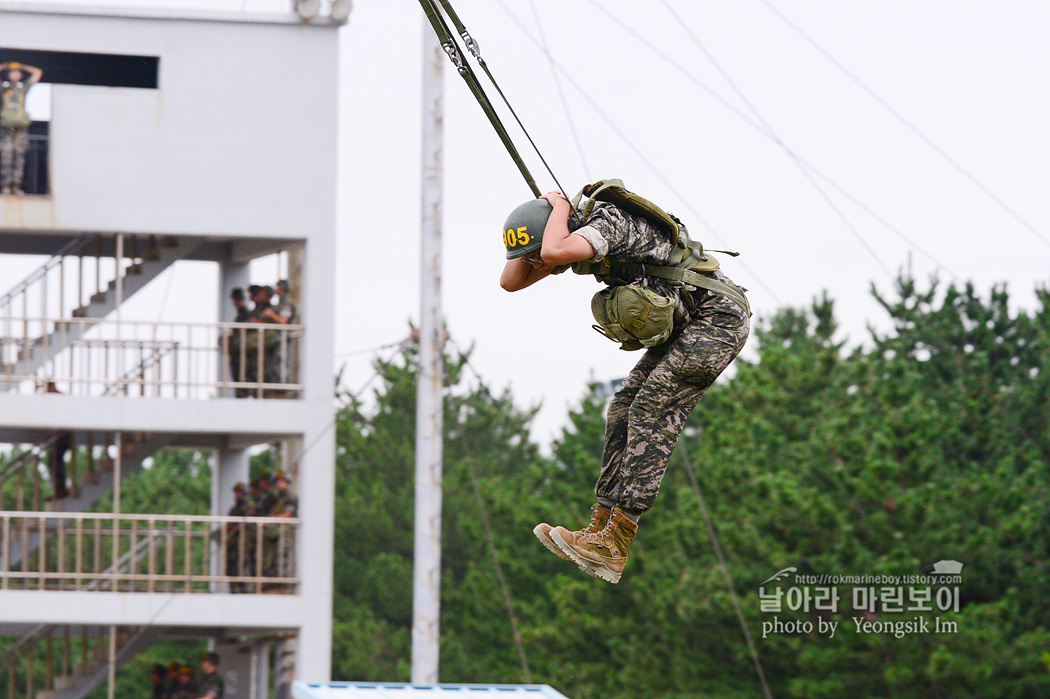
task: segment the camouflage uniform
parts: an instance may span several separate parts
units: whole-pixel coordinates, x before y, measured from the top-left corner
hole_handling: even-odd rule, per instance
[[[196,684],[193,680],[192,668],[184,667],[180,669],[179,678],[171,694],[172,699],[196,699],[200,696],[197,692],[197,688]]]
[[[222,699],[224,694],[224,683],[217,671],[205,674],[201,681],[199,692],[201,696],[211,697],[213,699]]]
[[[292,575],[294,556],[293,550],[294,540],[291,529],[283,525],[275,524],[269,524],[265,526],[263,575],[267,577],[288,577]],[[297,517],[298,501],[293,493],[286,489],[276,491],[269,505],[267,516],[274,517],[287,514],[291,517]]]
[[[664,280],[647,277],[646,282],[651,289],[676,300],[675,327],[668,341],[645,352],[609,405],[601,473],[594,490],[599,501],[611,501],[633,515],[642,513],[652,508],[671,455],[686,418],[720,374],[740,352],[748,337],[750,325],[748,312],[728,297],[701,289],[691,292],[681,290]],[[598,203],[583,227],[573,231],[588,240],[596,255],[589,262],[596,262],[606,257],[642,264],[666,265],[673,246],[670,237],[661,229],[645,219],[627,213],[610,204]],[[721,282],[737,286],[718,270],[709,275]],[[627,278],[620,280],[627,284],[639,279]]]
[[[253,533],[246,523],[229,523],[225,525],[227,530],[226,549],[226,575],[232,577],[242,577],[251,576],[255,573],[252,553]],[[237,499],[226,515],[236,517],[249,517],[251,504],[246,497]],[[250,584],[242,582],[232,582],[228,584],[230,593],[249,592]]]
[[[282,340],[279,345],[279,369],[277,378],[282,383],[295,383],[298,379],[297,363],[298,349],[298,340],[291,334],[286,333],[281,336]],[[278,282],[279,288],[283,293],[277,294],[277,301],[274,307],[275,312],[290,324],[299,324],[299,319],[297,305],[289,298],[287,282]],[[280,391],[279,395],[285,395],[284,391]]]
[[[260,380],[265,383],[275,384],[281,382],[281,374],[280,351],[281,333],[274,331],[250,331],[248,343],[249,351],[253,354],[250,381]],[[264,299],[256,301],[255,295],[251,296],[256,305],[251,312],[250,321],[266,324],[277,324],[274,320],[266,315],[267,310],[276,311],[275,307],[271,304],[272,293],[268,293]],[[262,376],[259,378],[258,363],[258,344],[260,340],[264,343]],[[273,389],[265,389],[262,397],[272,397]]]
[[[0,84],[0,114],[4,123],[0,131],[0,185],[5,191],[13,189],[20,192],[23,180],[29,140],[28,133],[29,118],[25,111],[25,98],[31,84],[23,82],[10,82],[6,80]]]

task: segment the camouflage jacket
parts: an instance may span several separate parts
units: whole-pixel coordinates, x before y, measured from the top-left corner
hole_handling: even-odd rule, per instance
[[[609,203],[597,202],[584,225],[572,232],[585,238],[595,252],[594,256],[585,262],[599,262],[606,258],[622,260],[638,264],[663,266],[667,265],[674,245],[670,235],[657,225],[642,217],[633,215]],[[675,300],[675,325],[688,318],[689,310],[710,293],[702,288],[688,293],[669,281],[639,274],[616,278],[613,283],[629,284],[641,281],[657,293]],[[734,285],[719,269],[709,274],[715,280]],[[682,294],[688,294],[692,298],[684,298]]]

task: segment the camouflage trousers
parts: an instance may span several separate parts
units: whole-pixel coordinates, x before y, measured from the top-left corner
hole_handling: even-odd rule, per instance
[[[648,511],[655,502],[662,479],[686,418],[717,378],[741,351],[749,335],[750,321],[747,312],[726,297],[709,292],[692,311],[686,324],[666,342],[647,351],[632,370],[608,407],[605,440],[601,473],[594,489],[598,499],[612,501],[628,511],[638,513]]]
[[[22,185],[29,140],[27,131],[23,129],[13,129],[5,128],[0,130],[0,186],[21,188]]]

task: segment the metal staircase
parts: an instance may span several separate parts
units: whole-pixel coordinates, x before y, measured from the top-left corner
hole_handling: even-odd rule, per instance
[[[37,504],[31,511],[66,512],[85,512],[92,505],[113,490],[116,479],[115,460],[107,458],[101,461],[100,466],[94,473],[88,472],[80,482],[74,480],[70,496],[59,500],[51,500],[39,503],[40,488],[34,488]],[[145,459],[171,444],[173,437],[169,435],[131,435],[129,439],[123,442],[124,450],[121,461],[121,478],[126,478],[141,469]],[[7,564],[12,568],[19,565],[25,556],[32,556],[49,537],[51,532],[30,531],[24,540],[12,540]],[[36,462],[27,462],[23,468],[36,468]],[[40,504],[46,505],[41,509]]]
[[[49,455],[48,450],[53,447],[56,437],[51,436],[16,456],[0,471],[0,493],[11,483],[0,505],[18,511],[28,510],[77,512],[85,510],[113,489],[115,478],[115,461],[104,450],[98,455],[94,445],[107,446],[109,436],[91,434],[80,454],[73,447],[67,497],[59,499],[53,497],[54,487],[44,463]],[[121,477],[125,478],[140,470],[146,459],[172,443],[173,436],[167,434],[131,433],[123,436]],[[76,468],[81,462],[85,469]]]
[[[126,252],[120,244],[111,259],[102,253],[110,252],[111,244],[104,246],[101,236],[82,236],[75,239],[0,299],[0,342],[7,345],[0,373],[25,376],[34,374],[43,366],[79,340],[96,325],[89,321],[103,319],[176,262],[189,256],[202,244],[200,240],[182,237],[166,239],[162,244],[151,238],[148,244],[132,244]],[[93,261],[88,255],[93,245],[95,249]],[[96,291],[89,295],[92,278]],[[75,293],[68,293],[71,284]]]
[[[56,678],[55,687],[55,699],[83,699],[96,688],[106,682],[109,674],[109,652],[99,652],[89,662],[76,666],[72,675]],[[122,635],[118,635],[114,658],[114,671],[118,670],[125,664],[156,641],[159,635],[154,627],[145,626],[125,630]]]
[[[42,624],[23,636],[0,657],[0,678],[7,680],[0,685],[7,688],[2,695],[7,699],[34,697],[38,699],[83,699],[107,680],[109,671],[110,641],[108,629],[83,627],[77,630],[68,625]],[[161,637],[157,629],[143,626],[115,629],[113,655],[114,669],[118,669]]]
[[[7,699],[22,696],[32,696],[35,681],[40,683],[41,687],[38,699],[82,699],[108,679],[110,653],[108,633],[101,629],[93,636],[87,627],[81,627],[79,637],[75,639],[71,625],[40,624],[20,638],[0,655],[0,678],[7,674]],[[159,635],[151,626],[116,629],[113,658],[117,669],[155,641]],[[149,539],[143,539],[139,544],[105,572],[122,572],[134,569],[149,552]],[[107,589],[113,585],[111,580],[100,580],[85,586],[85,590]],[[42,645],[44,649],[42,662],[38,650]],[[19,677],[24,687],[17,688]]]

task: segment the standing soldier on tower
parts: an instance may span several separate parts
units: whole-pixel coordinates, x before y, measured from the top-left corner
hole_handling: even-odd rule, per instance
[[[31,86],[40,81],[43,73],[40,68],[15,62],[0,63],[0,195],[24,195],[22,187],[29,141],[28,130],[32,120],[26,109],[26,97]]]
[[[264,568],[263,572],[266,577],[292,577],[293,547],[294,539],[288,526],[275,524],[270,524],[265,526],[264,545]],[[298,499],[288,488],[291,478],[283,472],[277,472],[274,482],[274,495],[269,504],[267,516],[279,518],[293,518],[298,516]],[[283,584],[270,585],[271,590],[286,589]]]
[[[274,305],[274,310],[279,320],[275,321],[284,324],[298,324],[298,313],[296,304],[291,299],[289,295],[290,289],[290,282],[286,279],[278,281],[274,289],[278,301]]]
[[[214,652],[206,652],[201,661],[202,677],[199,692],[202,695],[197,699],[223,699],[224,693],[224,683],[218,672],[219,658],[218,654]]]
[[[298,379],[298,341],[291,333],[282,333],[279,354],[279,365],[278,378],[281,383],[295,383]],[[274,309],[281,324],[299,324],[299,318],[297,305],[290,297],[290,283],[286,278],[278,281],[275,287],[275,293],[277,300]],[[274,397],[283,397],[287,395],[284,391],[277,391]]]
[[[227,335],[226,342],[232,380],[239,383],[247,381],[247,363],[252,358],[246,353],[242,359],[242,348],[246,348],[246,331],[242,329],[234,329]],[[231,300],[236,310],[234,323],[244,323],[249,322],[251,315],[251,310],[248,306],[248,300],[244,289],[239,287],[231,290]],[[249,396],[251,391],[244,387],[238,387],[233,390],[236,397],[241,398]]]
[[[232,577],[245,577],[253,574],[250,555],[251,533],[245,522],[228,522],[226,526],[227,534],[225,551],[226,555],[226,575]],[[234,487],[234,493],[235,501],[226,516],[235,517],[248,517],[251,504],[248,499],[244,483],[237,483]],[[249,586],[246,582],[230,582],[228,585],[230,593],[249,592]]]

